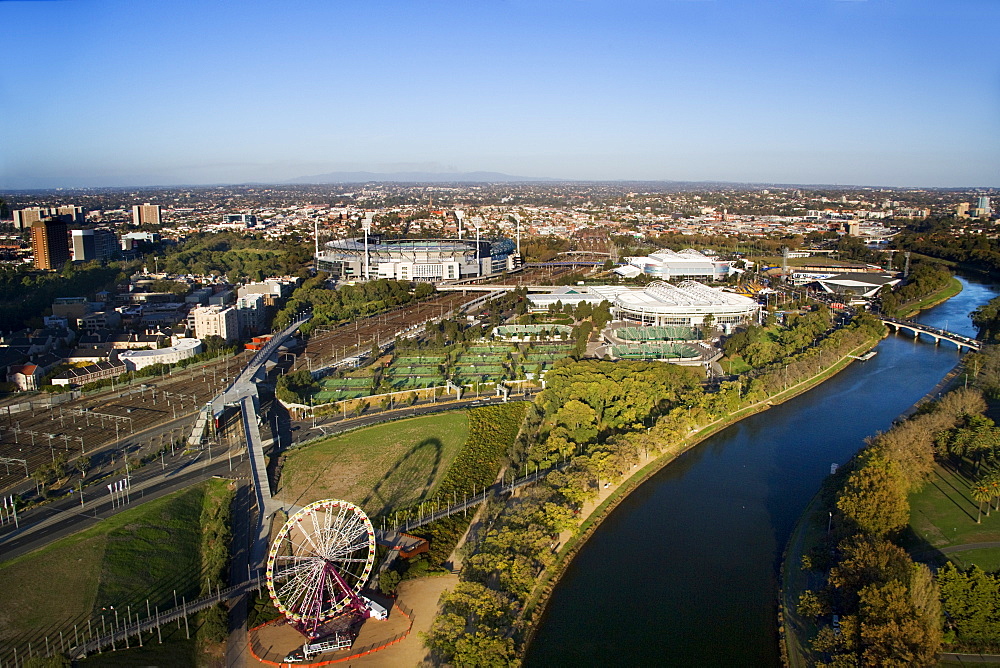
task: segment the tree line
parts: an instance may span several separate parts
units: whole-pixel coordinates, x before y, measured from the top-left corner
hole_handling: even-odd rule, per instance
[[[346,284],[332,290],[327,284],[330,275],[321,271],[305,281],[293,293],[284,307],[275,315],[274,326],[280,329],[290,324],[298,313],[311,309],[313,318],[301,327],[300,331],[306,336],[317,327],[332,326],[392,309],[430,296],[435,290],[433,285],[426,283],[413,283],[388,279],[379,279],[353,285]]]
[[[972,467],[971,496],[981,510],[1000,499],[1000,480],[990,467],[1000,453],[1000,431],[982,413],[987,407],[980,390],[960,388],[929,404],[891,430],[868,439],[864,448],[824,484],[821,501],[831,514],[832,528],[823,541],[804,558],[803,567],[827,574],[824,587],[802,593],[797,610],[804,617],[818,621],[818,632],[811,642],[812,651],[825,658],[818,666],[878,665],[883,666],[935,666],[943,639],[969,651],[996,647],[1000,640],[1000,617],[992,607],[983,608],[980,597],[996,590],[996,579],[975,567],[963,572],[948,563],[936,576],[926,564],[916,562],[902,546],[910,521],[909,495],[923,488],[938,461],[951,459],[954,465]]]
[[[875,342],[886,331],[879,320],[863,314],[846,326],[832,331],[788,360],[788,369],[763,369],[752,381],[724,383],[717,391],[707,392],[700,383],[700,374],[689,368],[652,362],[569,360],[557,363],[546,376],[546,388],[528,408],[523,427],[508,456],[512,466],[540,467],[565,461],[565,469],[551,472],[543,483],[528,488],[508,503],[491,506],[487,531],[465,562],[459,585],[443,598],[443,607],[426,640],[436,659],[457,666],[503,666],[515,664],[540,610],[529,605],[556,559],[560,543],[580,530],[580,511],[598,495],[604,484],[617,484],[629,476],[646,456],[677,455],[687,447],[690,438],[706,425],[782,391],[784,383],[795,382],[839,361],[843,354]]]

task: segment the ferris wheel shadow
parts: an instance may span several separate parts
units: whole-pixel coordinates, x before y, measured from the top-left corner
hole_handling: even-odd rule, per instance
[[[379,480],[361,502],[361,506],[371,516],[379,516],[405,505],[413,504],[415,491],[419,490],[415,500],[419,501],[427,496],[432,489],[442,464],[443,444],[436,436],[425,439],[408,449]]]

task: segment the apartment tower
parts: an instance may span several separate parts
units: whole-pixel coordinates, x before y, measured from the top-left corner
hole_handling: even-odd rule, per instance
[[[57,269],[70,260],[69,241],[67,234],[67,224],[63,218],[45,218],[31,223],[31,241],[34,258],[34,266],[39,269]]]

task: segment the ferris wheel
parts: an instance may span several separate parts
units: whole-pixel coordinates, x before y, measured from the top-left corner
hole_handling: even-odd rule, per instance
[[[320,625],[348,609],[365,617],[369,610],[358,593],[371,574],[375,553],[375,538],[373,525],[363,511],[351,502],[330,499],[315,502],[294,513],[282,527],[270,549],[267,563],[266,582],[271,599],[288,620],[310,637],[318,636]]]

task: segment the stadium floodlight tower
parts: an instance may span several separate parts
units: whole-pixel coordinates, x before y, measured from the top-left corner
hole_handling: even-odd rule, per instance
[[[318,273],[319,263],[319,237],[318,218],[314,218],[314,243],[315,247],[314,254],[314,266]]]
[[[480,238],[481,228],[484,221],[481,216],[473,216],[470,220],[476,231],[476,261],[478,270],[481,276],[483,272],[482,267],[482,259],[480,251]]]
[[[457,235],[460,241],[463,237],[463,227],[464,211],[456,209],[454,213],[457,221]]]
[[[365,280],[370,280],[370,260],[368,243],[369,241],[368,237],[371,229],[374,215],[374,212],[366,212],[362,227],[365,235],[364,248],[364,274]]]
[[[514,214],[510,214],[514,216],[514,224],[517,230],[517,254],[521,256],[521,216]]]

